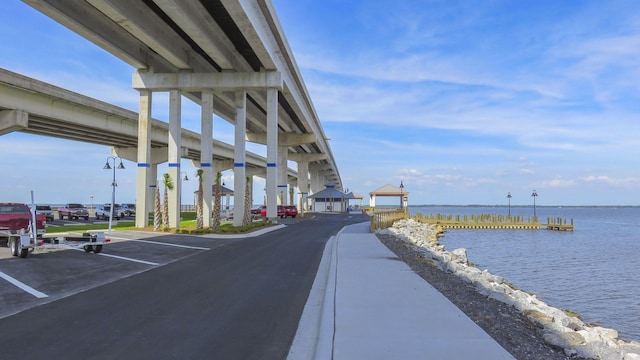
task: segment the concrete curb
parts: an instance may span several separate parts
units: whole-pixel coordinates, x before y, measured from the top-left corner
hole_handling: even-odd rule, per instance
[[[288,355],[287,360],[328,359],[332,358],[335,317],[335,302],[337,259],[337,241],[340,233],[328,240],[325,246],[319,268],[301,317],[296,334]]]

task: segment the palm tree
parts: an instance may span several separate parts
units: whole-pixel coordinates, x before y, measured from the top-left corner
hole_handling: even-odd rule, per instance
[[[245,196],[244,207],[244,211],[242,225],[245,226],[249,225],[251,222],[251,213],[250,211],[252,203],[251,192],[251,186],[250,177],[246,177]]]
[[[196,175],[199,184],[197,193],[196,208],[196,228],[201,230],[204,226],[203,225],[203,175],[204,171],[201,169],[196,170]]]
[[[173,181],[168,173],[164,173],[163,176],[164,192],[163,215],[162,219],[163,221],[163,226],[168,228],[169,224],[169,219],[168,196],[168,192],[169,190],[173,190],[174,186]]]
[[[160,193],[158,183],[158,181],[156,181],[155,197],[154,210],[154,230],[158,230],[160,228],[161,222],[161,217],[162,215],[161,210]]]
[[[215,182],[214,200],[213,221],[212,227],[214,231],[220,227],[221,217],[221,172],[217,172]]]

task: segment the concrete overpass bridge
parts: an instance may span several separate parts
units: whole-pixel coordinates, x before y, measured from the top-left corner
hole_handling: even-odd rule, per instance
[[[85,96],[0,68],[0,135],[15,131],[38,135],[103,145],[112,147],[112,154],[137,163],[138,113]],[[168,162],[168,123],[159,120],[151,119],[151,169],[153,178],[157,178],[157,164]],[[214,139],[212,163],[217,172],[232,169],[234,160],[234,146]],[[199,163],[201,156],[201,134],[182,128],[181,157]],[[246,169],[250,179],[252,175],[266,177],[266,158],[250,152],[246,152]],[[294,186],[298,177],[296,170],[288,169],[287,177],[289,185]],[[152,207],[153,197],[146,199]]]
[[[298,162],[298,188],[304,198],[310,187],[307,174],[311,172],[311,186],[317,192],[324,181],[333,182],[340,189],[342,185],[337,166],[323,130],[271,2],[267,0],[149,0],[145,1],[111,0],[22,0],[31,6],[89,40],[133,67],[132,87],[139,91],[139,107],[136,151],[138,166],[136,198],[140,213],[145,214],[150,210],[146,205],[150,187],[155,180],[151,166],[152,133],[151,108],[153,92],[170,92],[167,155],[170,176],[179,178],[182,141],[180,102],[184,95],[202,107],[200,166],[204,171],[205,213],[209,213],[214,170],[212,117],[214,113],[235,126],[234,156],[234,189],[245,189],[247,170],[246,140],[267,145],[266,173],[267,216],[276,217],[276,204],[287,202],[286,196],[277,197],[278,193],[287,193],[287,159]],[[180,183],[169,201],[171,227],[177,225],[179,214]],[[244,211],[244,192],[236,191],[234,197],[236,214]],[[144,226],[146,219],[136,218],[136,226]],[[239,226],[242,219],[236,215],[234,222]]]

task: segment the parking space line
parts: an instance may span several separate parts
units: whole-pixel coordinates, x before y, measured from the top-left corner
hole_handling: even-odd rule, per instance
[[[154,244],[169,246],[185,248],[191,249],[204,250],[210,250],[210,248],[191,246],[178,244],[168,243],[158,242],[146,240],[130,240],[133,241]]]
[[[156,266],[160,264],[159,263],[149,262],[147,261],[130,258],[119,256],[109,254],[101,253],[97,254],[101,256],[102,256],[115,258],[129,261]]]
[[[124,260],[140,263],[155,266],[159,265],[159,263],[156,263],[142,260],[125,257],[110,254],[100,253],[96,255],[114,258]],[[81,251],[85,251],[82,249],[72,249],[74,250]]]
[[[36,290],[25,284],[21,282],[16,279],[11,277],[0,271],[0,277],[6,280],[17,287],[26,292],[38,298],[44,298],[48,297],[48,295]]]

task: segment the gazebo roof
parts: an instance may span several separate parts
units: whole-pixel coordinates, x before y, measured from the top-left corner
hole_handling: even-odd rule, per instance
[[[310,198],[319,199],[331,199],[329,198],[337,199],[342,199],[340,198],[348,199],[347,194],[337,189],[333,188],[327,188],[325,189],[320,191],[309,196]]]
[[[363,199],[363,196],[359,194],[354,192],[351,192],[347,194],[347,198],[350,199]]]
[[[220,187],[221,195],[233,195],[234,193],[234,191],[226,187],[221,185]],[[215,193],[215,185],[213,185],[212,190],[213,193]],[[197,194],[197,190],[193,192]]]
[[[410,193],[409,192],[405,190],[395,186],[388,184],[385,185],[369,193],[371,197],[372,195],[379,196],[396,196],[407,195]]]

